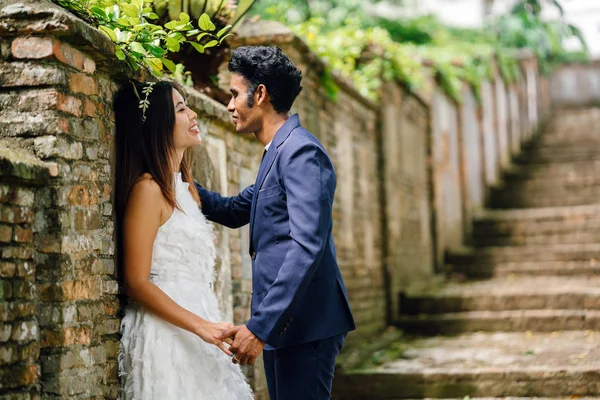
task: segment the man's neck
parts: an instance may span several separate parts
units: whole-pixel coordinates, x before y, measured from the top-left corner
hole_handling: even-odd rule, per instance
[[[264,119],[261,129],[254,134],[264,146],[265,146],[271,142],[277,132],[281,127],[286,122],[290,115],[286,114],[275,114],[269,117]]]

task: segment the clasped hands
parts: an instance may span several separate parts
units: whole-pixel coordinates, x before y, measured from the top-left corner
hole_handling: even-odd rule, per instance
[[[265,343],[257,337],[244,325],[240,325],[229,328],[214,336],[214,338],[230,345],[229,350],[233,363],[238,363],[242,366],[247,365],[253,365],[260,354],[263,350]]]

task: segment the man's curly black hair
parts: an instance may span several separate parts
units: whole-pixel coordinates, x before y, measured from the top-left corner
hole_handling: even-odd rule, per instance
[[[248,106],[253,107],[253,96],[259,84],[265,85],[269,94],[274,109],[279,113],[288,113],[294,101],[302,89],[301,82],[302,74],[279,47],[253,46],[244,46],[233,51],[228,66],[230,72],[243,76],[248,84]]]

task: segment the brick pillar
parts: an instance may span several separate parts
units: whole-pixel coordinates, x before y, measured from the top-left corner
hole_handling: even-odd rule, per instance
[[[36,287],[36,268],[34,234],[36,203],[36,189],[50,178],[50,170],[57,171],[51,166],[46,165],[25,151],[4,148],[0,146],[0,297],[0,387],[3,394],[17,391],[23,395],[19,399],[37,398],[41,370],[39,361],[40,349],[39,337],[40,333],[39,321],[36,317],[36,305],[39,299]]]
[[[114,252],[111,198],[112,184],[112,113],[110,103],[116,86],[107,73],[96,70],[97,51],[91,47],[77,48],[66,40],[102,38],[101,34],[50,2],[40,1],[11,5],[0,9],[0,108],[2,112],[0,123],[0,179],[0,244],[2,255],[0,262],[0,291],[3,299],[0,329],[0,397],[11,394],[11,399],[48,398],[116,398],[118,385],[117,368],[119,317],[118,287],[114,274]]]

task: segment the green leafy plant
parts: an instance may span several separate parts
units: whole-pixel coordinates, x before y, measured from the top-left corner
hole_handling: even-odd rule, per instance
[[[152,1],[144,0],[54,0],[60,5],[72,11],[97,27],[116,43],[115,55],[118,59],[126,62],[133,70],[137,70],[141,66],[147,66],[157,75],[161,77],[165,69],[174,74],[177,70],[177,65],[166,56],[170,53],[178,53],[183,45],[190,44],[197,51],[202,53],[208,48],[220,45],[227,36],[231,26],[227,26],[215,33],[216,28],[207,15],[202,14],[198,22],[199,28],[194,28],[188,14],[181,12],[177,20],[172,20],[162,25],[149,22],[159,18],[151,6]],[[203,38],[208,38],[209,42],[199,43]]]
[[[421,87],[426,76],[431,72],[445,93],[457,102],[461,102],[463,82],[469,83],[478,99],[482,82],[492,76],[493,66],[496,61],[501,64],[500,70],[507,81],[518,77],[513,66],[518,65],[511,52],[497,46],[494,35],[480,30],[464,29],[452,29],[444,26],[432,15],[412,19],[392,20],[371,17],[364,12],[361,1],[349,0],[322,1],[318,0],[266,0],[257,4],[253,11],[264,18],[275,19],[286,24],[307,43],[312,50],[325,61],[330,69],[351,80],[360,93],[374,100],[378,99],[380,87],[385,80],[397,80],[411,90]],[[336,90],[331,90],[330,72],[323,75],[323,85],[328,93],[335,95]],[[308,2],[316,7],[305,7]],[[496,53],[503,54],[496,60]]]
[[[586,61],[588,57],[588,48],[582,33],[577,27],[566,22],[564,18],[564,11],[560,3],[555,0],[521,0],[514,6],[509,14],[498,17],[491,22],[490,27],[496,34],[499,45],[510,48],[529,48],[535,53],[539,61],[541,71],[547,73],[557,64],[569,61],[573,56],[578,61]],[[560,18],[549,21],[543,19],[541,15],[544,7],[553,7],[559,12]],[[580,44],[581,50],[573,55],[563,47],[563,43],[569,39],[576,39]]]

